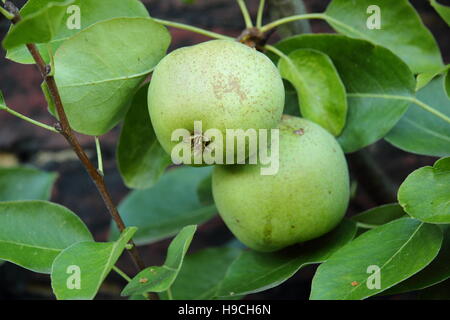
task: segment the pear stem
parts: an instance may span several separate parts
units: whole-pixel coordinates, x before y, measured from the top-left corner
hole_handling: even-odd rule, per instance
[[[256,28],[261,28],[262,26],[262,22],[263,16],[265,5],[265,0],[260,0],[258,11],[257,15]]]
[[[253,28],[253,23],[250,16],[248,9],[244,1],[245,0],[237,0],[237,2],[241,10],[245,23],[247,29],[249,28]]]
[[[234,40],[234,38],[224,35],[192,26],[181,23],[174,22],[161,19],[158,19],[154,18],[153,20],[163,25],[171,27],[185,30],[200,34],[211,38],[226,40]]]
[[[265,33],[266,32],[283,24],[284,24],[300,20],[311,19],[322,19],[327,20],[328,16],[324,14],[318,13],[313,13],[311,14],[304,14],[291,16],[280,19],[272,22],[266,25],[261,27],[261,31]]]

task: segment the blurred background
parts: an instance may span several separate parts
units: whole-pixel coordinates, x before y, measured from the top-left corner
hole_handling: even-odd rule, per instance
[[[52,201],[62,204],[78,214],[92,231],[97,241],[107,241],[110,218],[98,193],[79,162],[63,138],[11,116],[5,112],[0,112],[0,166],[9,167],[24,164],[60,173],[53,192]],[[436,158],[413,155],[394,148],[383,140],[348,157],[352,178],[359,180],[347,215],[351,215],[381,204],[395,201],[396,190],[409,173],[420,167],[433,164]],[[198,0],[193,4],[184,4],[179,0],[142,0],[153,17],[185,23],[237,37],[245,27],[235,0]],[[51,125],[54,121],[47,111],[47,104],[40,90],[41,77],[34,65],[20,65],[5,59],[5,52],[0,47],[0,88],[9,106],[32,118]],[[49,276],[27,271],[10,263],[0,266],[0,299],[54,299],[50,286]],[[120,130],[119,126],[101,138],[105,169],[106,181],[115,202],[119,203],[129,191],[124,185],[117,170],[115,159],[115,150]],[[308,299],[311,279],[314,273],[315,266],[304,268],[295,276],[279,287],[245,298],[247,299]],[[450,40],[448,27],[425,0],[411,0],[412,4],[420,14],[423,21],[435,36],[443,54],[445,63],[450,63]],[[217,216],[199,228],[190,250],[194,252],[206,247],[222,245],[234,238],[226,228],[220,218]],[[169,239],[139,249],[147,265],[163,264]],[[112,272],[103,285],[97,298],[104,299],[118,298],[125,281]],[[171,29],[173,41],[170,50],[208,40],[203,36],[183,30]],[[297,9],[302,10],[300,2],[295,0],[272,0],[264,20],[290,14],[291,9],[290,2],[298,3]],[[325,22],[312,20],[309,27],[303,22],[282,31],[287,34],[291,32],[307,32],[309,28],[316,33],[332,31]],[[306,12],[323,12],[330,1],[326,0],[304,0]],[[95,161],[95,145],[92,137],[78,136],[90,157]],[[120,261],[121,268],[132,274],[134,269],[128,257],[124,255]],[[9,27],[9,21],[0,18],[0,39],[4,37]],[[252,15],[256,15],[259,0],[246,0]],[[388,299],[403,299],[417,297],[416,292],[405,295],[393,296]],[[450,290],[448,281],[442,285],[443,290]],[[281,36],[273,35],[270,42],[274,42]],[[15,5],[21,6],[25,1],[16,1]],[[443,4],[450,4],[446,1],[439,1]]]

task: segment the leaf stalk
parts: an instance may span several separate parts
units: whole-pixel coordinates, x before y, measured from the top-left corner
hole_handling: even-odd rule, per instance
[[[206,36],[212,38],[216,39],[229,40],[234,40],[234,38],[217,33],[200,28],[188,25],[181,23],[169,21],[161,19],[158,19],[154,18],[153,20],[163,25],[171,27],[189,31]]]
[[[260,0],[258,11],[257,15],[256,28],[261,28],[262,26],[262,22],[263,16],[265,5],[265,0]]]
[[[239,6],[243,16],[245,24],[247,29],[249,28],[253,28],[253,23],[250,16],[249,12],[244,0],[237,0],[237,2]]]
[[[57,133],[59,132],[53,127],[40,122],[32,119],[10,108],[6,106],[0,105],[0,110],[3,110],[11,114],[12,115],[17,117],[32,124],[45,129],[52,132]]]

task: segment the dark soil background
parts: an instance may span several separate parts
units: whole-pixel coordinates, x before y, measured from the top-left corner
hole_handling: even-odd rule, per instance
[[[109,216],[99,196],[80,163],[62,138],[20,120],[5,113],[0,113],[0,166],[12,166],[22,164],[32,165],[48,171],[58,171],[59,178],[54,189],[52,200],[69,208],[78,214],[93,232],[97,241],[106,241],[110,222]],[[389,201],[395,197],[395,191],[408,174],[417,168],[432,164],[436,159],[403,152],[382,141],[348,157],[353,177],[359,180],[354,198],[349,209],[349,215]],[[237,4],[232,0],[198,0],[195,5],[182,4],[180,0],[144,0],[151,16],[190,24],[233,36],[238,36],[244,26]],[[7,104],[20,112],[42,122],[51,124],[55,122],[46,110],[46,102],[40,90],[41,78],[34,66],[16,64],[4,58],[4,51],[0,48],[0,90],[4,93]],[[50,287],[49,277],[30,272],[9,263],[0,266],[0,299],[54,299]],[[307,299],[315,267],[308,267],[279,287],[251,296],[246,299]],[[102,138],[107,184],[116,204],[129,192],[122,182],[116,167],[115,152],[119,127]],[[425,0],[410,1],[419,12],[424,22],[433,33],[441,48],[446,63],[450,63],[450,34],[448,26],[443,22]],[[217,217],[200,227],[191,248],[192,252],[208,246],[218,246],[230,240],[232,236],[220,219]],[[165,240],[150,246],[140,247],[140,251],[148,265],[157,265],[163,262],[169,241]],[[201,42],[208,38],[186,31],[171,29],[173,40],[171,49]],[[98,298],[105,299],[117,298],[124,283],[116,274],[111,274],[101,289]],[[304,0],[308,12],[323,12],[329,0]],[[79,136],[90,156],[95,157],[94,141],[91,137]],[[311,21],[312,32],[333,32],[323,21]],[[128,257],[123,256],[121,262],[122,268],[130,273],[134,271]],[[2,18],[0,22],[0,38],[4,38],[10,23]],[[383,182],[382,187],[374,186],[373,176],[367,174],[369,166],[375,173],[376,181]],[[256,14],[258,0],[248,0],[252,15]],[[394,299],[414,298],[416,294],[388,297]],[[18,6],[25,1],[14,1]],[[445,287],[450,291],[450,286]]]

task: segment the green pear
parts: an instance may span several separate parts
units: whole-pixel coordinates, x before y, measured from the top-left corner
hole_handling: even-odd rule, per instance
[[[301,242],[316,238],[332,230],[342,219],[347,209],[349,198],[349,180],[347,164],[343,152],[334,137],[320,126],[308,120],[285,115],[279,125],[279,169],[274,175],[261,175],[261,165],[250,165],[216,166],[213,171],[212,182],[214,199],[219,212],[225,223],[239,240],[254,250],[270,252]]]
[[[226,151],[226,129],[233,129],[267,129],[276,128],[282,116],[285,94],[282,80],[276,67],[265,55],[241,43],[229,40],[213,40],[196,45],[175,50],[161,60],[154,71],[148,93],[148,103],[152,124],[159,142],[165,151],[170,155],[174,151],[175,162],[193,165],[193,157],[184,157],[189,152],[193,155],[200,150],[200,152],[213,141],[218,141],[215,145],[219,151],[218,142]],[[172,134],[178,129],[184,129],[189,135],[184,139],[180,138],[172,139]],[[208,135],[208,129],[217,129],[223,138]],[[193,126],[195,121],[201,121],[201,130]],[[178,152],[177,146],[187,147],[186,152]]]

